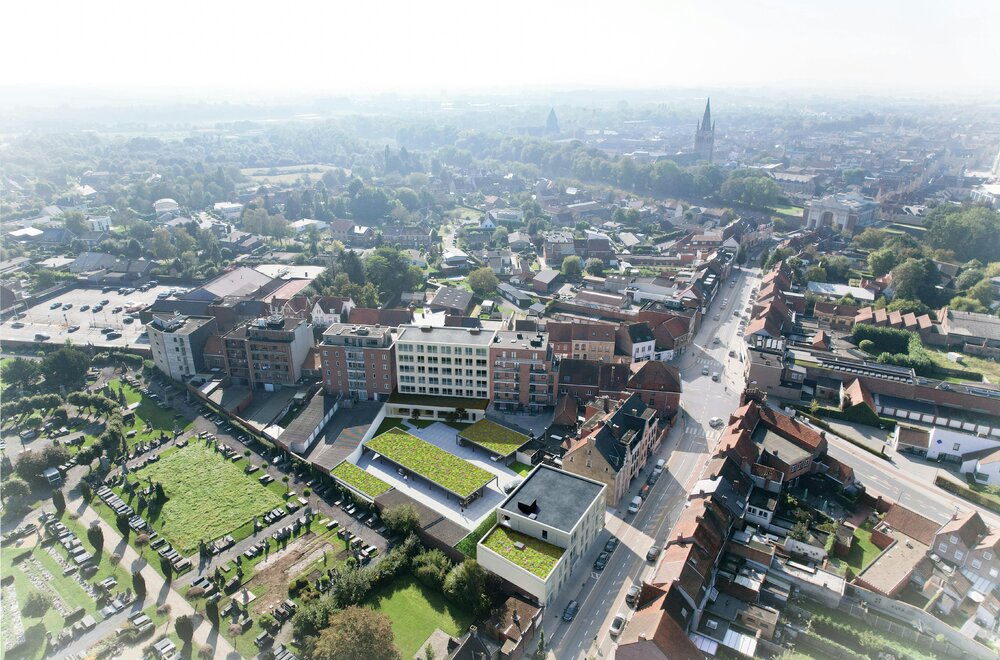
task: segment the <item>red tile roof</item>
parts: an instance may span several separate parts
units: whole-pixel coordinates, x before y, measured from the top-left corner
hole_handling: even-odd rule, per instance
[[[898,504],[893,504],[883,518],[882,522],[910,537],[928,546],[932,545],[935,535],[941,526],[937,523],[909,509]]]

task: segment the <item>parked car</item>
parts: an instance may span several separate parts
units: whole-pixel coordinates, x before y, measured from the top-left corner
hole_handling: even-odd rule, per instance
[[[120,338],[122,337],[122,334],[118,332],[114,331],[113,332],[107,333],[106,338],[110,340]]]
[[[653,544],[648,551],[646,557],[646,561],[652,562],[657,558],[661,550],[659,546]]]
[[[72,325],[67,328],[67,332],[69,333],[73,333],[79,330],[81,326],[77,325]]]
[[[72,309],[73,305],[73,303],[65,303],[62,307],[63,310],[67,310]]]
[[[616,549],[620,542],[618,538],[613,535],[607,542],[604,550],[608,553],[612,553]]]
[[[610,557],[610,553],[606,552],[601,552],[595,561],[594,566],[594,571],[603,571],[607,564]]]
[[[25,324],[19,321],[15,321],[15,322],[11,324],[11,327],[15,329],[19,329],[25,327]]]
[[[612,636],[618,636],[622,631],[625,625],[626,621],[624,614],[619,612],[614,618],[610,626],[609,631]]]
[[[630,588],[625,597],[625,602],[630,605],[635,605],[637,601],[639,595],[641,591],[641,585],[637,584],[633,584]]]
[[[701,371],[701,373],[704,377],[705,376],[709,375],[710,371],[708,367],[703,367]]]
[[[664,470],[665,466],[665,459],[660,458],[656,463],[653,469],[654,474],[658,475]]]
[[[712,417],[709,421],[709,425],[713,428],[717,428],[723,426],[723,420],[718,417]]]
[[[572,621],[575,617],[579,610],[579,603],[575,600],[571,600],[565,609],[563,615],[563,620],[568,622]]]
[[[79,308],[81,312],[90,309],[90,306],[86,304],[84,304]]]
[[[50,309],[57,309],[61,307],[63,305],[62,304],[58,302],[55,302],[50,305]]]

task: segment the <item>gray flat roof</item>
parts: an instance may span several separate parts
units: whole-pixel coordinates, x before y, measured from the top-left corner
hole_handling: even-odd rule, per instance
[[[456,327],[436,327],[408,325],[404,325],[400,327],[397,342],[431,343],[453,345],[476,345],[489,346],[493,341],[494,331]]]
[[[501,504],[500,509],[524,517],[534,512],[539,523],[568,533],[572,530],[596,498],[603,496],[602,492],[604,485],[544,464],[535,469],[514,492]]]
[[[786,465],[794,465],[807,459],[811,456],[809,452],[777,434],[761,424],[757,428],[752,437],[753,441],[759,445],[762,451],[766,451],[781,459]]]

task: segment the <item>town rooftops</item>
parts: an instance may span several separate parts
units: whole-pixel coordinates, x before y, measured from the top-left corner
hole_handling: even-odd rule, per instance
[[[630,389],[667,392],[681,392],[681,378],[677,368],[657,360],[649,360],[639,363],[635,363],[631,365],[632,374],[628,381],[627,385]]]
[[[240,267],[223,274],[206,283],[200,287],[182,296],[184,300],[217,300],[232,296],[243,296],[252,294],[271,282],[272,278],[252,268]]]
[[[551,269],[546,269],[538,271],[533,280],[535,282],[539,282],[543,284],[550,285],[560,275],[559,271]]]
[[[943,323],[948,334],[1000,341],[1000,319],[986,314],[959,311],[945,308],[939,317],[944,316]]]
[[[935,535],[941,526],[940,524],[898,504],[893,504],[882,519],[881,523],[910,537],[928,546],[933,542]]]
[[[443,307],[458,310],[464,312],[469,306],[472,301],[473,293],[457,288],[442,286],[436,293],[430,304],[432,306]]]
[[[541,463],[500,506],[500,511],[523,517],[529,517],[541,524],[569,533],[574,529],[584,514],[596,499],[603,496],[605,485],[600,483]]]

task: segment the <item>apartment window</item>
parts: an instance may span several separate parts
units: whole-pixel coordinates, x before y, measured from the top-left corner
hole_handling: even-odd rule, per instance
[[[944,553],[948,552],[947,551],[947,544],[944,543],[940,543],[938,547],[939,552]]]
[[[955,558],[958,562],[962,560],[964,556],[964,552],[960,551],[961,550],[956,550],[954,554]]]
[[[960,443],[954,443],[953,446],[953,451],[960,451]]]
[[[542,530],[542,538],[543,540],[547,540],[548,536],[547,530]]]
[[[981,568],[982,564],[980,560],[973,560],[972,563],[972,568],[977,570]]]
[[[959,539],[956,535],[951,535],[949,538],[949,543],[954,544],[958,543]]]
[[[993,559],[991,558],[993,557],[992,552],[988,551],[987,551],[983,553],[983,558],[988,561]]]

